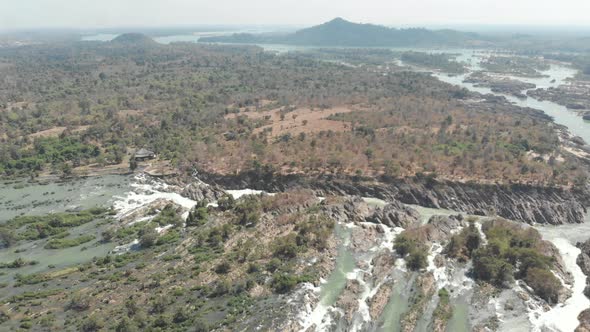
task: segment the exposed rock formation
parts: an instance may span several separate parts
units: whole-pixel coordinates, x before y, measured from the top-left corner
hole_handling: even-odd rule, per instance
[[[491,89],[493,93],[507,94],[515,96],[519,98],[527,98],[522,92],[525,90],[534,89],[537,85],[530,83],[528,83],[509,78],[493,76],[481,71],[477,71],[469,75],[464,81],[467,83],[474,83],[476,87],[487,87]]]
[[[590,202],[590,194],[586,191],[577,191],[558,188],[518,184],[510,185],[467,183],[443,181],[427,178],[398,179],[386,182],[356,182],[348,178],[325,176],[311,178],[294,175],[285,176],[269,174],[260,174],[253,172],[247,172],[237,176],[224,176],[202,173],[201,176],[209,183],[216,183],[229,188],[244,188],[248,187],[272,192],[283,191],[288,188],[301,187],[315,190],[320,195],[351,195],[380,198],[390,201],[397,200],[406,204],[414,204],[434,208],[441,208],[479,215],[496,215],[509,219],[529,223],[552,224],[583,223],[586,210],[585,206]]]
[[[343,309],[345,318],[348,322],[352,321],[353,316],[358,310],[359,305],[358,298],[361,291],[360,285],[357,280],[348,280],[343,292],[336,303],[338,307]]]
[[[196,201],[203,201],[212,202],[217,200],[222,197],[225,193],[222,189],[217,186],[211,186],[201,182],[194,182],[185,187],[182,191],[181,195]]]
[[[581,249],[581,253],[577,258],[577,263],[580,267],[583,272],[587,277],[586,282],[586,287],[583,293],[588,297],[590,297],[590,239],[583,243],[578,243],[577,246]],[[590,323],[590,312],[588,316]]]
[[[372,320],[377,320],[381,315],[390,298],[392,291],[393,284],[390,282],[381,285],[373,297],[367,300],[367,304],[369,305],[369,312]]]
[[[587,309],[578,315],[578,320],[580,321],[580,325],[576,328],[575,332],[590,332],[590,309]]]
[[[379,223],[392,227],[400,227],[405,228],[420,221],[420,214],[416,210],[406,206],[397,200],[392,202],[391,202],[381,208],[377,208],[373,215],[366,220],[370,222]]]

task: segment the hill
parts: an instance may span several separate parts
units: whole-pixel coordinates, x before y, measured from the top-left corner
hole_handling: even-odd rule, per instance
[[[145,45],[153,45],[157,44],[155,41],[146,35],[139,33],[125,33],[118,36],[110,42],[114,44],[134,46]]]
[[[483,38],[475,33],[468,33],[451,30],[430,30],[421,28],[401,29],[390,28],[383,26],[371,24],[362,24],[350,22],[341,18],[338,18],[320,25],[300,30],[292,34],[285,35],[241,34],[235,34],[228,36],[207,37],[201,38],[200,42],[248,43],[276,43],[298,45],[323,46],[373,47],[380,46],[398,47],[405,46],[458,46],[483,42]]]

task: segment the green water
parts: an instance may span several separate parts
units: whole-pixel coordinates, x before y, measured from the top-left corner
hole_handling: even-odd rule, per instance
[[[389,332],[396,332],[400,331],[401,327],[400,321],[403,314],[408,310],[409,302],[409,297],[404,290],[403,284],[399,281],[394,287],[394,288],[389,301],[385,307],[381,316],[382,323],[378,331]]]
[[[453,314],[447,326],[447,332],[466,332],[470,331],[468,321],[468,305],[464,302],[460,301],[454,305],[453,310]]]
[[[346,243],[350,240],[351,230],[338,224],[337,224],[335,228],[336,233],[343,243],[339,248],[334,271],[330,275],[324,284],[322,284],[320,292],[320,304],[327,306],[330,306],[334,304],[345,287],[347,282],[347,273],[352,272],[355,267],[355,260],[353,256],[346,247]]]
[[[32,184],[22,181],[0,184],[0,223],[19,215],[41,215],[53,212],[60,212],[72,209],[83,209],[98,206],[109,206],[119,196],[123,196],[130,188],[130,176],[103,176],[75,180],[64,183]],[[14,279],[15,273],[28,274],[61,269],[90,261],[92,258],[104,256],[115,247],[116,243],[104,243],[100,242],[102,232],[107,226],[104,220],[96,220],[92,222],[67,230],[70,234],[67,238],[73,238],[83,235],[94,235],[96,239],[87,243],[75,247],[62,249],[45,249],[46,239],[22,243],[12,247],[0,249],[0,262],[11,262],[18,258],[28,261],[37,261],[40,263],[15,269],[0,269],[0,283],[11,283]],[[9,288],[5,288],[3,292],[8,292]]]
[[[0,224],[18,215],[40,215],[53,212],[61,212],[71,209],[86,208],[109,205],[115,200],[114,196],[123,196],[125,192],[129,191],[131,176],[107,175],[108,176],[93,177],[78,179],[62,183],[51,183],[41,184],[37,183],[31,184],[24,180],[10,183],[4,182],[0,183]]]

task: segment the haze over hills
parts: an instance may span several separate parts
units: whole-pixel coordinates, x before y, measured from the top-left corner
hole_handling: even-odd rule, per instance
[[[145,34],[137,33],[125,33],[118,36],[112,40],[113,43],[122,44],[146,44],[155,43],[155,41],[146,35]]]
[[[484,37],[475,33],[461,32],[453,30],[430,30],[422,28],[397,29],[373,24],[363,24],[350,22],[341,18],[337,18],[333,20],[320,25],[300,30],[294,33],[285,35],[251,34],[244,33],[227,36],[205,37],[199,41],[204,42],[249,43],[276,43],[298,45],[325,46],[453,46],[484,44],[489,41]]]

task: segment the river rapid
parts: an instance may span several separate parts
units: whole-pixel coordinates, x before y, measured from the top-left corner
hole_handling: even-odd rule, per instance
[[[549,241],[558,249],[566,268],[573,278],[573,284],[565,284],[573,293],[565,302],[545,311],[540,301],[531,298],[527,303],[526,314],[519,317],[508,317],[501,302],[508,296],[506,291],[489,307],[497,312],[499,318],[498,331],[573,331],[579,324],[577,317],[580,312],[590,307],[590,301],[583,293],[587,279],[575,261],[580,252],[575,244],[590,239],[590,217],[587,216],[584,224],[570,224],[559,226],[533,226],[540,232],[544,239]],[[354,269],[354,261],[358,265],[367,265],[374,256],[355,255],[346,249],[349,242],[350,232],[344,236],[334,274],[314,290],[320,297],[316,308],[308,308],[302,312],[303,331],[314,324],[317,331],[330,330],[344,330],[333,322],[332,313],[341,309],[334,306],[334,292],[341,292],[346,282],[342,277],[356,280],[365,287],[365,294],[374,294],[378,285],[367,285],[364,274],[370,271]],[[457,60],[466,64],[470,72],[460,75],[454,75],[438,72],[432,74],[439,80],[466,88],[471,91],[502,96],[515,105],[540,110],[553,117],[555,123],[566,126],[570,133],[590,142],[590,123],[583,121],[579,115],[565,107],[549,101],[540,101],[530,97],[520,99],[510,95],[495,93],[488,88],[478,87],[471,83],[462,82],[471,72],[482,69],[479,64],[486,54],[471,50],[453,50],[449,53],[459,53]],[[400,318],[409,308],[408,298],[416,275],[408,274],[403,262],[397,263],[390,276],[395,286],[389,300],[378,322],[369,322],[363,314],[358,316],[350,330],[387,331],[401,331]],[[468,300],[474,281],[467,277],[465,271],[444,271],[434,266],[433,258],[441,246],[434,246],[430,253],[428,270],[433,272],[439,287],[445,287],[454,291],[451,300],[454,311],[445,330],[455,332],[470,331],[472,322],[477,317],[470,317]],[[541,72],[543,77],[534,78],[503,76],[513,79],[535,84],[537,88],[557,87],[576,74],[576,70],[561,64],[551,64],[550,70]],[[457,212],[412,206],[419,211],[424,222],[434,215],[449,215]],[[389,229],[383,243],[370,249],[374,252],[381,248],[391,250],[391,242],[402,229]],[[414,331],[429,331],[431,327],[427,324],[429,318],[428,313],[418,322]],[[292,47],[266,46],[267,49],[280,52],[292,51]],[[364,198],[369,204],[386,204],[373,198]],[[364,303],[365,296],[358,300]]]
[[[362,252],[355,252],[351,247],[351,236],[359,226],[351,223],[337,223],[336,234],[340,239],[334,272],[317,286],[307,284],[301,285],[308,301],[301,304],[301,310],[297,317],[303,331],[313,326],[319,331],[400,331],[400,319],[408,309],[416,274],[408,272],[402,259],[397,259],[395,265],[384,279],[378,280],[372,278],[373,260],[380,252],[392,252],[394,238],[404,229],[384,227],[378,241]],[[157,199],[171,200],[188,210],[198,203],[172,191],[162,182],[140,176],[105,176],[78,180],[61,184],[53,183],[44,184],[8,183],[0,185],[0,223],[21,214],[32,215],[98,206],[113,205],[120,219]],[[578,324],[577,315],[583,310],[590,308],[590,300],[583,295],[586,278],[575,261],[580,250],[575,246],[577,242],[586,240],[590,235],[590,217],[583,224],[555,226],[534,226],[543,236],[557,247],[574,282],[568,286],[572,291],[572,297],[548,311],[543,311],[540,305],[531,300],[527,314],[511,319],[500,317],[499,331],[573,331]],[[445,330],[453,332],[469,331],[473,320],[478,319],[470,313],[469,298],[472,294],[474,281],[466,276],[466,269],[446,269],[436,266],[433,259],[443,248],[439,245],[435,245],[430,249],[427,270],[433,273],[438,288],[444,287],[452,291],[451,300],[454,311]],[[49,251],[29,244],[25,249],[30,258],[44,262],[19,272],[27,274],[42,271],[50,264],[63,267],[81,263],[115,250],[113,244],[104,244],[85,251],[77,248]],[[566,126],[571,133],[590,142],[590,125],[574,112],[552,102],[536,100],[530,97],[524,100],[502,94],[515,105],[539,109],[553,117],[556,123]],[[354,314],[351,326],[343,326],[335,320],[343,311],[335,304],[350,280],[356,280],[360,285],[361,290],[358,300],[358,312]],[[565,83],[567,78],[575,75],[575,70],[561,65],[553,64],[543,78],[512,78],[536,84],[540,89]],[[389,282],[393,284],[391,295],[378,319],[371,319],[367,302],[383,284]],[[472,91],[502,95],[463,81],[467,75],[450,75],[443,73],[433,73],[434,77],[446,82],[464,87]],[[480,54],[471,51],[461,50],[458,60],[469,64],[470,70],[479,70]],[[423,222],[427,222],[433,215],[451,215],[457,212],[412,206],[420,213]],[[436,303],[428,305],[426,314],[417,322],[416,331],[430,331],[429,320]],[[0,261],[10,261],[19,256],[12,250],[0,249]],[[262,193],[255,190],[227,190],[236,199],[244,195]],[[375,207],[384,206],[386,202],[373,198],[365,198],[366,203]],[[77,231],[100,233],[94,225],[86,225]],[[498,303],[489,303],[500,315],[504,311]],[[6,281],[11,275],[0,276],[0,281]]]

